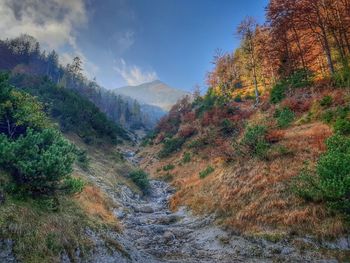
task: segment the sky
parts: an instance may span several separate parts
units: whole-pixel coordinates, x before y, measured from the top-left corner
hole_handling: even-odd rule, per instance
[[[55,49],[60,55],[62,65],[71,62],[72,58],[77,55],[82,58],[86,75],[90,78],[96,77],[98,83],[105,87],[110,89],[128,85],[136,85],[158,79],[173,87],[191,91],[195,85],[205,87],[205,75],[213,66],[211,62],[216,49],[229,52],[239,46],[239,39],[235,32],[237,25],[247,16],[254,16],[259,22],[264,23],[264,10],[269,0],[114,0],[0,0],[0,31],[3,38],[12,38],[24,33],[29,34],[37,38],[43,48],[50,50]]]

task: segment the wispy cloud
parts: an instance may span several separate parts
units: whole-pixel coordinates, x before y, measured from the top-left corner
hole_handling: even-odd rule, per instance
[[[86,7],[83,0],[21,0],[17,1],[11,0],[0,0],[0,31],[3,38],[15,38],[22,34],[28,34],[34,37],[46,48],[60,50],[61,47],[66,46],[70,47],[70,52],[61,53],[62,57],[61,62],[71,59],[77,55],[81,57],[85,65],[84,69],[90,76],[99,68],[88,60],[79,47],[77,43],[77,29],[87,24],[88,18]]]
[[[157,73],[154,71],[145,71],[143,70],[139,67],[135,65],[127,65],[127,64],[124,59],[119,59],[121,60],[117,61],[115,67],[114,65],[114,70],[121,76],[128,85],[134,86],[139,85],[143,83],[150,82],[155,80],[158,79]]]
[[[57,48],[67,43],[73,47],[76,47],[75,29],[80,26],[84,25],[87,21],[87,14],[83,0],[23,0],[19,1],[7,0],[2,0],[0,3],[0,15],[1,19],[0,24],[0,29],[4,37],[12,38],[24,33],[32,35],[42,43],[46,45],[50,48]]]
[[[126,31],[113,34],[112,41],[113,42],[116,44],[117,50],[116,50],[118,54],[122,54],[127,50],[134,44],[135,40],[135,34],[132,30],[128,30]]]

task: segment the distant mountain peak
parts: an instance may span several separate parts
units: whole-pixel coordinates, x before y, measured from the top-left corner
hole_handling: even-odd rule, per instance
[[[146,104],[156,106],[168,112],[170,109],[178,100],[187,95],[189,95],[189,93],[180,89],[177,89],[169,86],[160,80],[154,80],[154,81],[146,83],[136,86],[127,86],[120,88],[114,89],[115,93],[130,97],[135,99],[142,104]]]

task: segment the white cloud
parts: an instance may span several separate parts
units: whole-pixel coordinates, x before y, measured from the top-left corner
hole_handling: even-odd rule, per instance
[[[138,66],[132,65],[133,66],[127,65],[127,63],[123,60],[125,59],[120,59],[120,61],[116,62],[117,66],[114,66],[114,70],[121,76],[128,85],[134,86],[139,85],[143,83],[150,82],[155,80],[158,79],[157,73],[154,71],[144,71],[140,68]]]
[[[87,24],[88,18],[86,7],[83,0],[0,0],[0,30],[2,38],[15,38],[22,34],[27,34],[34,37],[46,48],[50,50],[55,49],[59,51],[61,47],[68,46],[73,51],[69,53],[65,52],[60,54],[61,63],[66,64],[71,62],[73,57],[80,56],[84,64],[84,69],[90,78],[98,71],[98,67],[87,59],[79,47],[76,39],[77,29]]]
[[[76,43],[75,30],[77,27],[82,26],[86,23],[88,19],[87,14],[83,0],[21,0],[17,1],[9,0],[0,0],[0,29],[3,37],[12,38],[17,37],[23,33],[31,35],[37,39],[41,43],[52,49],[57,48],[67,43],[75,49],[77,45]]]

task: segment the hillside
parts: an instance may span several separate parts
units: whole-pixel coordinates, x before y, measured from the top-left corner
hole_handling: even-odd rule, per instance
[[[94,81],[89,80],[82,74],[82,61],[79,57],[75,57],[72,63],[64,66],[59,64],[59,55],[53,50],[47,54],[41,50],[39,42],[34,38],[28,35],[22,35],[14,39],[0,40],[0,55],[1,53],[0,68],[1,71],[10,71],[14,74],[25,74],[33,76],[46,77],[52,82],[58,86],[66,88],[74,91],[92,102],[113,121],[117,124],[131,130],[136,129],[141,129],[152,126],[148,121],[146,116],[141,113],[140,106],[134,99],[127,98],[119,96],[99,85]]]
[[[34,96],[45,105],[46,110],[53,120],[59,123],[60,131],[67,133],[75,133],[88,144],[109,143],[116,144],[130,139],[126,130],[125,130],[120,126],[107,118],[107,116],[98,109],[93,103],[76,92],[68,89],[64,89],[59,87],[46,78],[34,76],[30,76],[25,74],[16,74],[11,76],[10,83],[14,85],[16,89],[22,90]]]
[[[141,103],[158,107],[165,111],[169,111],[171,108],[178,100],[187,95],[189,95],[189,93],[182,90],[173,88],[158,80],[151,82],[142,84],[138,86],[128,86],[119,88],[114,90],[117,94],[121,94],[135,99]]]
[[[348,151],[349,133],[344,131],[349,123],[348,91],[326,85],[314,85],[306,88],[292,89],[287,97],[277,104],[271,104],[267,95],[261,97],[261,107],[254,107],[254,101],[250,100],[229,103],[225,106],[217,102],[201,113],[201,108],[208,103],[208,96],[194,104],[184,102],[173,111],[158,127],[156,135],[146,141],[147,146],[140,152],[141,165],[153,178],[167,181],[177,190],[170,200],[170,208],[174,211],[181,211],[183,206],[189,207],[197,215],[211,215],[215,217],[216,223],[232,231],[247,236],[265,238],[274,242],[290,242],[298,247],[307,246],[307,241],[297,241],[298,237],[312,236],[327,251],[329,240],[335,240],[337,250],[327,252],[337,256],[341,263],[349,257],[346,243],[343,247],[340,243],[349,235],[349,228],[347,198],[332,194],[340,189],[346,182],[337,177],[348,161],[339,155],[332,155],[336,143],[344,144],[344,150]],[[327,189],[330,182],[336,184],[335,188]],[[178,112],[179,107],[184,111]]]

